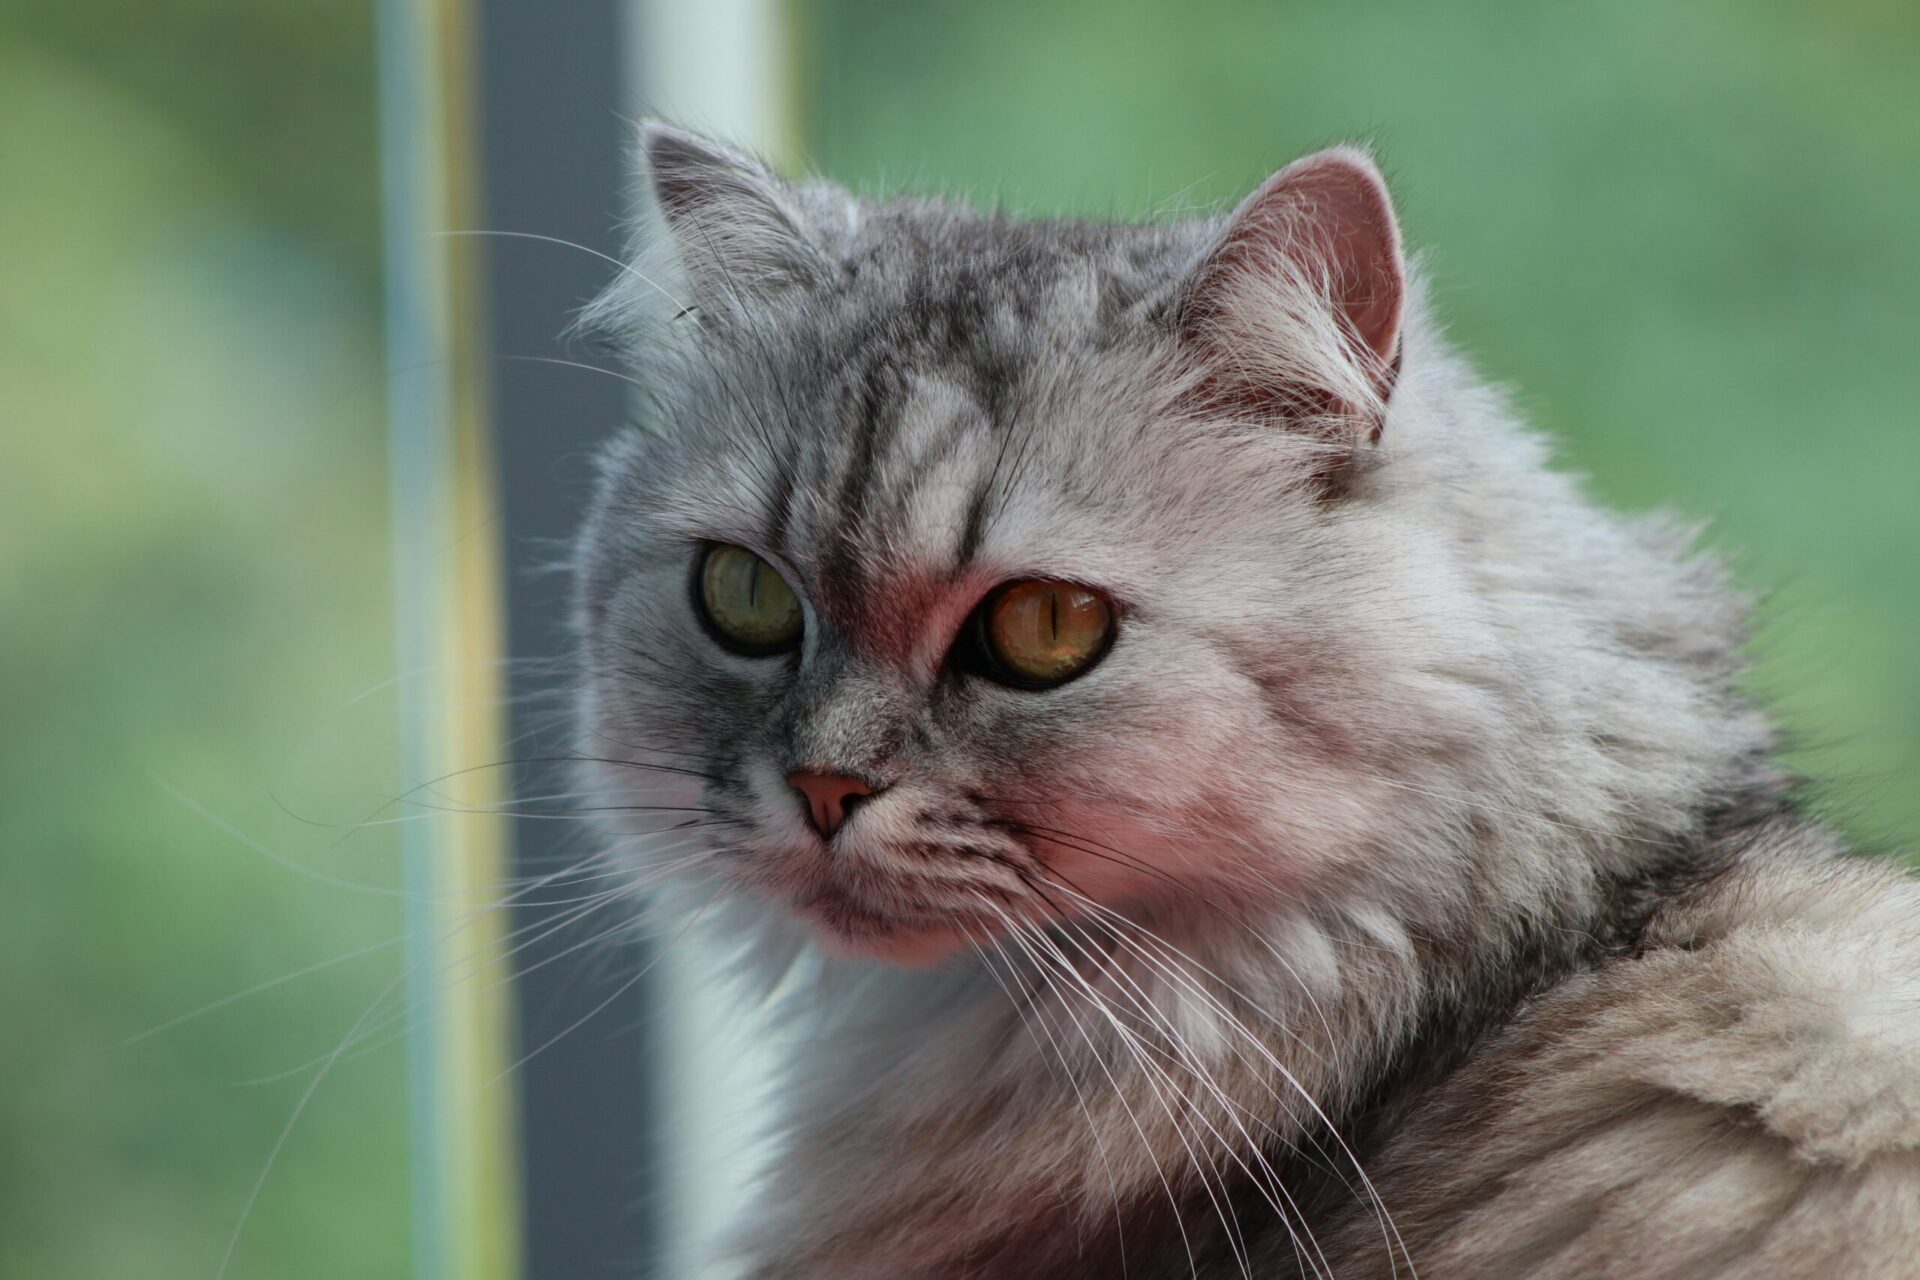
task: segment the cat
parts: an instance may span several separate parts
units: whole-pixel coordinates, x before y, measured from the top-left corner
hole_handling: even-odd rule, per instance
[[[797,1033],[776,1157],[738,1242],[756,1280],[1132,1277],[1767,1277],[1920,1275],[1920,889],[1893,864],[1858,857],[1801,803],[1768,715],[1740,690],[1747,603],[1685,525],[1601,510],[1442,336],[1406,256],[1388,188],[1366,150],[1336,146],[1282,168],[1225,215],[1136,224],[991,216],[932,199],[865,200],[826,182],[791,182],[726,146],[656,122],[643,127],[642,213],[631,262],[581,321],[622,353],[644,395],[635,424],[607,445],[575,553],[581,783],[603,797],[605,849],[672,930],[715,930]]]

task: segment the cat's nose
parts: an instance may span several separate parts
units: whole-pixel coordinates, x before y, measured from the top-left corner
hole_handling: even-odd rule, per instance
[[[847,776],[798,771],[788,775],[785,781],[803,797],[811,825],[824,837],[831,837],[840,827],[857,804],[874,793],[874,788],[858,779]]]

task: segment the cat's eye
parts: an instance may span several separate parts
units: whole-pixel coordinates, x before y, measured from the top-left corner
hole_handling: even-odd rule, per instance
[[[797,646],[803,630],[803,613],[796,594],[776,569],[755,553],[734,545],[716,544],[705,549],[699,562],[695,595],[700,614],[714,636],[727,647],[747,655],[764,655],[787,651]]]
[[[1076,583],[1046,579],[1028,579],[1005,584],[987,597],[973,616],[973,660],[984,674],[1017,687],[1040,689],[1057,686],[1087,671],[1106,654],[1115,633],[1114,609],[1102,595]]]

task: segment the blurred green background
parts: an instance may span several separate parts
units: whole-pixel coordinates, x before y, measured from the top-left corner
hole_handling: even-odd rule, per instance
[[[327,1053],[399,967],[396,947],[335,967],[132,1045],[128,1039],[196,1006],[400,933],[393,898],[338,890],[275,865],[168,792],[167,786],[276,853],[348,879],[393,886],[397,845],[386,828],[347,843],[281,810],[338,823],[364,811],[397,774],[391,697],[351,701],[392,676],[379,302],[372,12],[364,5],[271,0],[153,4],[9,0],[0,10],[0,859],[0,1276],[53,1280],[211,1280],[243,1204],[307,1077],[246,1085]],[[255,1209],[232,1274],[251,1277],[400,1276],[407,1250],[404,1064],[393,1050],[341,1069],[315,1096]]]
[[[338,829],[396,788],[371,12],[366,4],[260,0],[12,0],[0,13],[0,1048],[0,1276],[209,1278],[305,1077],[250,1084],[323,1055],[399,970],[397,947],[374,951],[134,1043],[129,1038],[256,984],[399,936],[397,845],[387,827],[342,842]],[[1028,210],[1135,213],[1225,201],[1299,151],[1355,136],[1376,142],[1452,329],[1614,501],[1706,516],[1750,583],[1769,590],[1755,686],[1779,701],[1830,804],[1861,836],[1911,846],[1920,835],[1920,577],[1911,564],[1920,543],[1920,359],[1920,11],[1906,0],[1629,2],[1588,9],[1509,2],[1334,4],[809,0],[790,7],[802,138],[818,168],[869,187],[935,186]],[[394,1048],[345,1064],[314,1097],[253,1210],[232,1274],[280,1279],[402,1275],[407,1257],[404,1065]],[[368,888],[349,891],[288,869],[249,844]]]

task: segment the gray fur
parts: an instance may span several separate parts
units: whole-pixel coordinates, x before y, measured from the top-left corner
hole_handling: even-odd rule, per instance
[[[578,549],[580,749],[609,804],[701,809],[701,825],[667,832],[660,809],[607,814],[607,835],[641,882],[692,858],[659,910],[737,940],[748,973],[801,1029],[778,1164],[740,1239],[761,1280],[841,1277],[1898,1275],[1920,1254],[1920,935],[1913,883],[1841,856],[1834,836],[1795,814],[1767,719],[1736,689],[1746,606],[1680,525],[1599,510],[1437,331],[1413,282],[1391,362],[1369,360],[1337,319],[1338,271],[1315,266],[1310,205],[1281,210],[1260,192],[1233,216],[1159,225],[1031,221],[779,181],[751,159],[654,125],[634,265],[585,318],[625,352],[648,398],[640,424],[612,443]],[[1038,694],[955,672],[946,657],[971,606],[1002,580],[1041,575],[1097,585],[1120,604],[1119,641],[1087,676]],[[778,567],[804,600],[807,639],[794,658],[740,658],[709,641],[692,614],[689,575],[702,542],[746,544]],[[883,787],[829,847],[812,835],[782,777],[796,767],[857,774]],[[1229,247],[1260,220],[1280,260],[1219,283]],[[876,961],[898,931],[960,948],[923,969]]]

